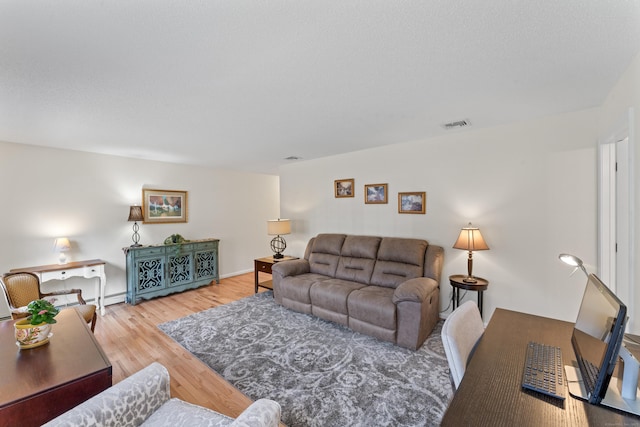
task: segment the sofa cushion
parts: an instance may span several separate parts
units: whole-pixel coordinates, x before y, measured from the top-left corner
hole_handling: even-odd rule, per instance
[[[390,330],[395,331],[396,327],[396,305],[393,303],[392,298],[394,291],[392,288],[373,286],[367,286],[350,293],[347,302],[349,317]]]
[[[320,314],[315,313],[316,308],[323,308],[332,312],[344,315],[345,320],[338,322],[347,325],[346,316],[348,315],[347,300],[349,294],[355,290],[365,287],[366,285],[359,283],[337,279],[329,279],[321,282],[317,282],[313,284],[310,290],[310,297],[313,308],[312,312],[319,317],[325,317]],[[335,321],[333,318],[328,320]]]
[[[314,240],[309,257],[310,272],[320,274],[327,276],[335,277],[335,274],[340,256],[343,243],[346,237],[344,234],[319,234]]]
[[[152,414],[141,426],[167,427],[188,426],[222,427],[230,425],[234,420],[224,415],[203,407],[188,403],[176,398],[172,398]]]
[[[370,283],[373,285],[395,288],[401,283],[409,279],[423,276],[425,254],[428,244],[426,241],[417,239],[395,238],[383,238],[380,245],[372,277]]]
[[[296,276],[290,276],[283,279],[278,286],[281,293],[288,299],[300,302],[306,304],[311,304],[310,291],[311,287],[314,283],[332,279],[332,278],[324,275],[312,273],[307,273]]]
[[[341,255],[338,264],[335,277],[340,279],[349,280],[365,284],[369,284],[372,275],[381,238],[368,236],[347,236],[342,247]]]

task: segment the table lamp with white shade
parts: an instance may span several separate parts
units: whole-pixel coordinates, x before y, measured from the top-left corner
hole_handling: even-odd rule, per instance
[[[489,248],[477,227],[473,227],[470,222],[467,227],[463,227],[456,242],[453,246],[453,248],[460,249],[468,251],[468,263],[467,261],[468,272],[467,277],[463,279],[463,282],[470,283],[477,283],[477,280],[473,277],[472,272],[473,265],[472,252],[482,250],[489,250]]]
[[[285,240],[280,236],[292,233],[291,232],[291,221],[288,219],[279,219],[275,220],[268,220],[267,225],[268,235],[273,235],[277,236],[271,240],[271,248],[274,253],[273,258],[276,259],[280,259],[284,257],[283,253],[286,248],[286,244]]]
[[[67,257],[65,253],[69,251],[71,248],[69,239],[66,237],[59,237],[54,240],[54,251],[59,253],[59,257],[58,262],[59,264],[63,264],[67,263]]]

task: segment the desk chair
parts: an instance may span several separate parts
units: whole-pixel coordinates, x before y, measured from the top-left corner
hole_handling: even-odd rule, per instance
[[[463,376],[468,362],[478,341],[484,332],[484,325],[477,306],[473,301],[468,301],[461,305],[448,316],[443,326],[441,334],[443,344],[450,369],[450,374],[454,391],[458,388]]]
[[[35,274],[27,272],[6,273],[0,281],[9,305],[13,320],[29,316],[24,310],[31,301],[37,300],[59,295],[65,295],[76,294],[79,305],[72,308],[77,309],[90,327],[92,332],[94,331],[97,317],[95,305],[87,305],[81,294],[83,292],[79,289],[75,289],[56,291],[48,293],[42,293],[39,280]]]

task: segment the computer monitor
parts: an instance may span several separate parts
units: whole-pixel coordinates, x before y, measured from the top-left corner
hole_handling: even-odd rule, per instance
[[[582,301],[572,335],[572,344],[575,352],[586,394],[585,398],[591,403],[599,404],[605,396],[617,361],[624,334],[627,317],[627,308],[608,287],[603,284],[597,276],[590,274],[587,282]]]

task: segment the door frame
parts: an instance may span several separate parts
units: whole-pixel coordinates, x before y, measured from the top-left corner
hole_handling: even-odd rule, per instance
[[[618,296],[628,307],[629,325],[633,325],[634,315],[634,265],[633,261],[635,252],[634,243],[635,230],[634,223],[634,163],[633,108],[629,108],[626,115],[612,131],[598,141],[598,275]],[[617,185],[616,161],[621,168],[626,168],[625,174],[618,178],[626,178],[622,185],[628,198],[626,209],[617,209]],[[623,230],[629,238],[618,241],[617,235],[619,230]],[[625,147],[620,145],[625,139],[629,140]]]

